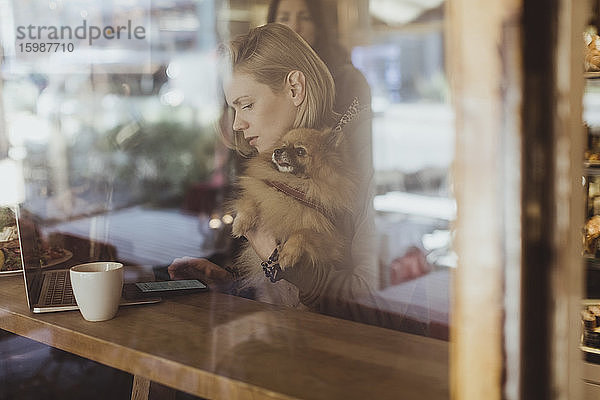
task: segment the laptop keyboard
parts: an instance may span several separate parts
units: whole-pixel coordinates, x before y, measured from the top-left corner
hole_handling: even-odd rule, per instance
[[[71,285],[69,271],[67,270],[59,270],[57,271],[49,271],[45,279],[49,280],[48,290],[47,291],[44,298],[44,304],[49,305],[63,305],[76,304]]]

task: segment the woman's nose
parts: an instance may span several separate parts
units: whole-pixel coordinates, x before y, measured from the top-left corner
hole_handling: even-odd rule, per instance
[[[248,125],[246,121],[245,121],[237,115],[237,112],[234,118],[233,125],[232,127],[234,131],[241,131],[246,130]]]

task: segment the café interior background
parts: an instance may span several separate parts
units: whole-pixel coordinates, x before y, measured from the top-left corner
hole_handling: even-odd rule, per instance
[[[216,128],[221,111],[220,94],[217,86],[215,45],[266,21],[267,0],[220,0],[70,1],[0,1],[0,32],[3,50],[0,108],[0,180],[4,205],[19,203],[39,221],[45,240],[76,236],[112,246],[120,260],[139,266],[167,265],[180,256],[207,257],[227,247],[229,218],[222,210],[224,189],[231,180],[230,153],[218,139]],[[375,200],[380,280],[379,294],[404,307],[415,306],[414,317],[427,324],[436,317],[443,326],[448,324],[450,278],[457,259],[452,249],[452,225],[456,212],[450,179],[454,145],[453,115],[450,107],[444,55],[444,5],[442,1],[328,0],[325,5],[337,20],[339,41],[350,51],[354,65],[364,74],[371,88],[373,116],[373,153],[376,189]],[[16,27],[33,23],[77,27],[84,21],[101,26],[142,20],[147,38],[137,42],[99,40],[77,52],[26,53],[17,48]],[[407,277],[392,270],[392,262],[412,245],[423,249],[431,266],[425,277]],[[415,281],[426,278],[436,286],[419,298]]]

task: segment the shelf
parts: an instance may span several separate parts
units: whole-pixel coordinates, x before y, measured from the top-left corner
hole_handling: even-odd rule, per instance
[[[600,174],[600,164],[597,163],[591,164],[585,161],[584,166],[584,174],[587,176],[599,176]]]
[[[588,255],[584,255],[584,259],[587,267],[590,268],[600,270],[600,258],[598,258]]]

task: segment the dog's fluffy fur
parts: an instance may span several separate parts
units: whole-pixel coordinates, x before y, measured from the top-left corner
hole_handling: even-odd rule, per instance
[[[353,178],[346,165],[344,143],[341,132],[321,131],[310,129],[294,129],[285,134],[272,151],[259,154],[248,161],[246,170],[239,180],[239,196],[232,204],[236,216],[232,229],[233,236],[240,237],[250,230],[261,228],[271,233],[280,243],[279,263],[282,269],[302,264],[304,274],[317,266],[332,267],[344,259],[348,246],[347,232],[340,231],[341,221],[348,220],[356,186]],[[283,280],[273,284],[266,278],[261,266],[261,261],[249,244],[237,259],[236,266],[244,278],[245,284],[257,288],[259,300],[298,306],[297,292],[294,287]],[[324,209],[324,213],[268,185],[265,181],[278,182],[303,192],[308,201],[318,204]]]

